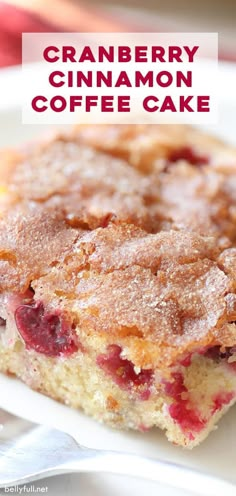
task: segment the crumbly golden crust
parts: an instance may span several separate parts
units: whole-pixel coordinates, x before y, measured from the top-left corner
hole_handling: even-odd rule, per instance
[[[27,202],[49,206],[54,209],[63,208],[72,226],[81,226],[93,228],[103,225],[107,218],[134,224],[149,232],[172,229],[184,229],[215,236],[222,248],[236,242],[236,150],[200,132],[184,126],[145,126],[99,126],[79,127],[69,133],[58,136],[44,145],[38,144],[23,152],[21,157],[13,154],[10,167],[6,164],[7,174],[2,174],[2,184],[6,191],[0,198],[1,207],[9,208],[9,204]]]
[[[17,293],[24,293],[28,288],[32,280],[51,270],[53,264],[62,260],[80,234],[80,229],[76,230],[67,225],[65,221],[63,212],[40,208],[22,206],[17,208],[13,208],[4,218],[0,219],[0,292],[9,291]]]
[[[89,144],[98,150],[126,160],[133,167],[146,175],[154,175],[159,178],[158,202],[150,205],[150,211],[162,220],[161,229],[166,228],[169,224],[178,229],[186,228],[195,231],[216,236],[222,245],[227,245],[227,238],[234,242],[236,241],[236,149],[217,139],[188,126],[138,125],[130,126],[80,126],[75,129],[74,136],[79,142]]]
[[[149,230],[158,230],[158,219],[156,215],[149,211],[149,205],[158,199],[158,177],[147,177],[134,169],[126,162],[106,155],[86,146],[81,145],[75,142],[72,137],[63,136],[51,141],[44,145],[38,144],[28,153],[22,153],[22,157],[15,165],[12,172],[3,183],[9,195],[1,201],[8,203],[30,202],[36,204],[43,204],[54,209],[63,209],[72,224],[76,225],[82,221],[93,228],[100,225],[101,221],[108,215],[113,215],[124,221],[130,222],[141,226]]]

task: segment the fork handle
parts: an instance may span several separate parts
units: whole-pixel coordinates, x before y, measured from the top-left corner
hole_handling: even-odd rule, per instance
[[[119,452],[99,450],[90,450],[84,449],[80,455],[80,459],[70,462],[68,466],[68,471],[91,472],[103,472],[138,477],[158,482],[165,485],[190,492],[199,496],[236,496],[236,486],[227,481],[171,462],[154,459],[133,454],[119,453]]]

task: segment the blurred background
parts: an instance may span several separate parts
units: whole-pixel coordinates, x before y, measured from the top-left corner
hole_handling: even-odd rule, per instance
[[[103,1],[95,0],[91,1],[81,0],[7,0],[3,2],[0,0],[0,68],[21,63],[21,32],[79,31],[101,32],[114,31],[146,31],[163,32],[167,31],[204,32],[213,31],[219,33],[219,55],[221,60],[236,61],[236,0],[131,0]]]

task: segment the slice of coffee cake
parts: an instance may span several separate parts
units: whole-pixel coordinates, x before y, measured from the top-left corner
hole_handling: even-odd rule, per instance
[[[236,300],[234,275],[236,267],[235,249],[229,249],[220,253],[213,238],[192,233],[172,231],[149,234],[137,227],[122,223],[92,230],[72,228],[66,224],[63,214],[33,207],[22,210],[18,207],[0,222],[1,249],[0,268],[1,292],[1,330],[0,369],[7,373],[14,374],[33,388],[76,408],[81,407],[88,414],[115,427],[144,430],[157,426],[165,430],[170,441],[183,446],[192,447],[204,439],[222,415],[236,401]]]

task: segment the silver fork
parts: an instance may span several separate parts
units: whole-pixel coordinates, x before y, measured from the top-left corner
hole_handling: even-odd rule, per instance
[[[0,409],[0,487],[14,486],[55,475],[79,472],[105,472],[145,478],[154,481],[180,489],[189,491],[193,494],[208,496],[236,496],[236,486],[231,483],[171,462],[153,459],[132,454],[110,451],[91,449],[80,445],[69,435],[60,431],[41,425],[35,424]]]

